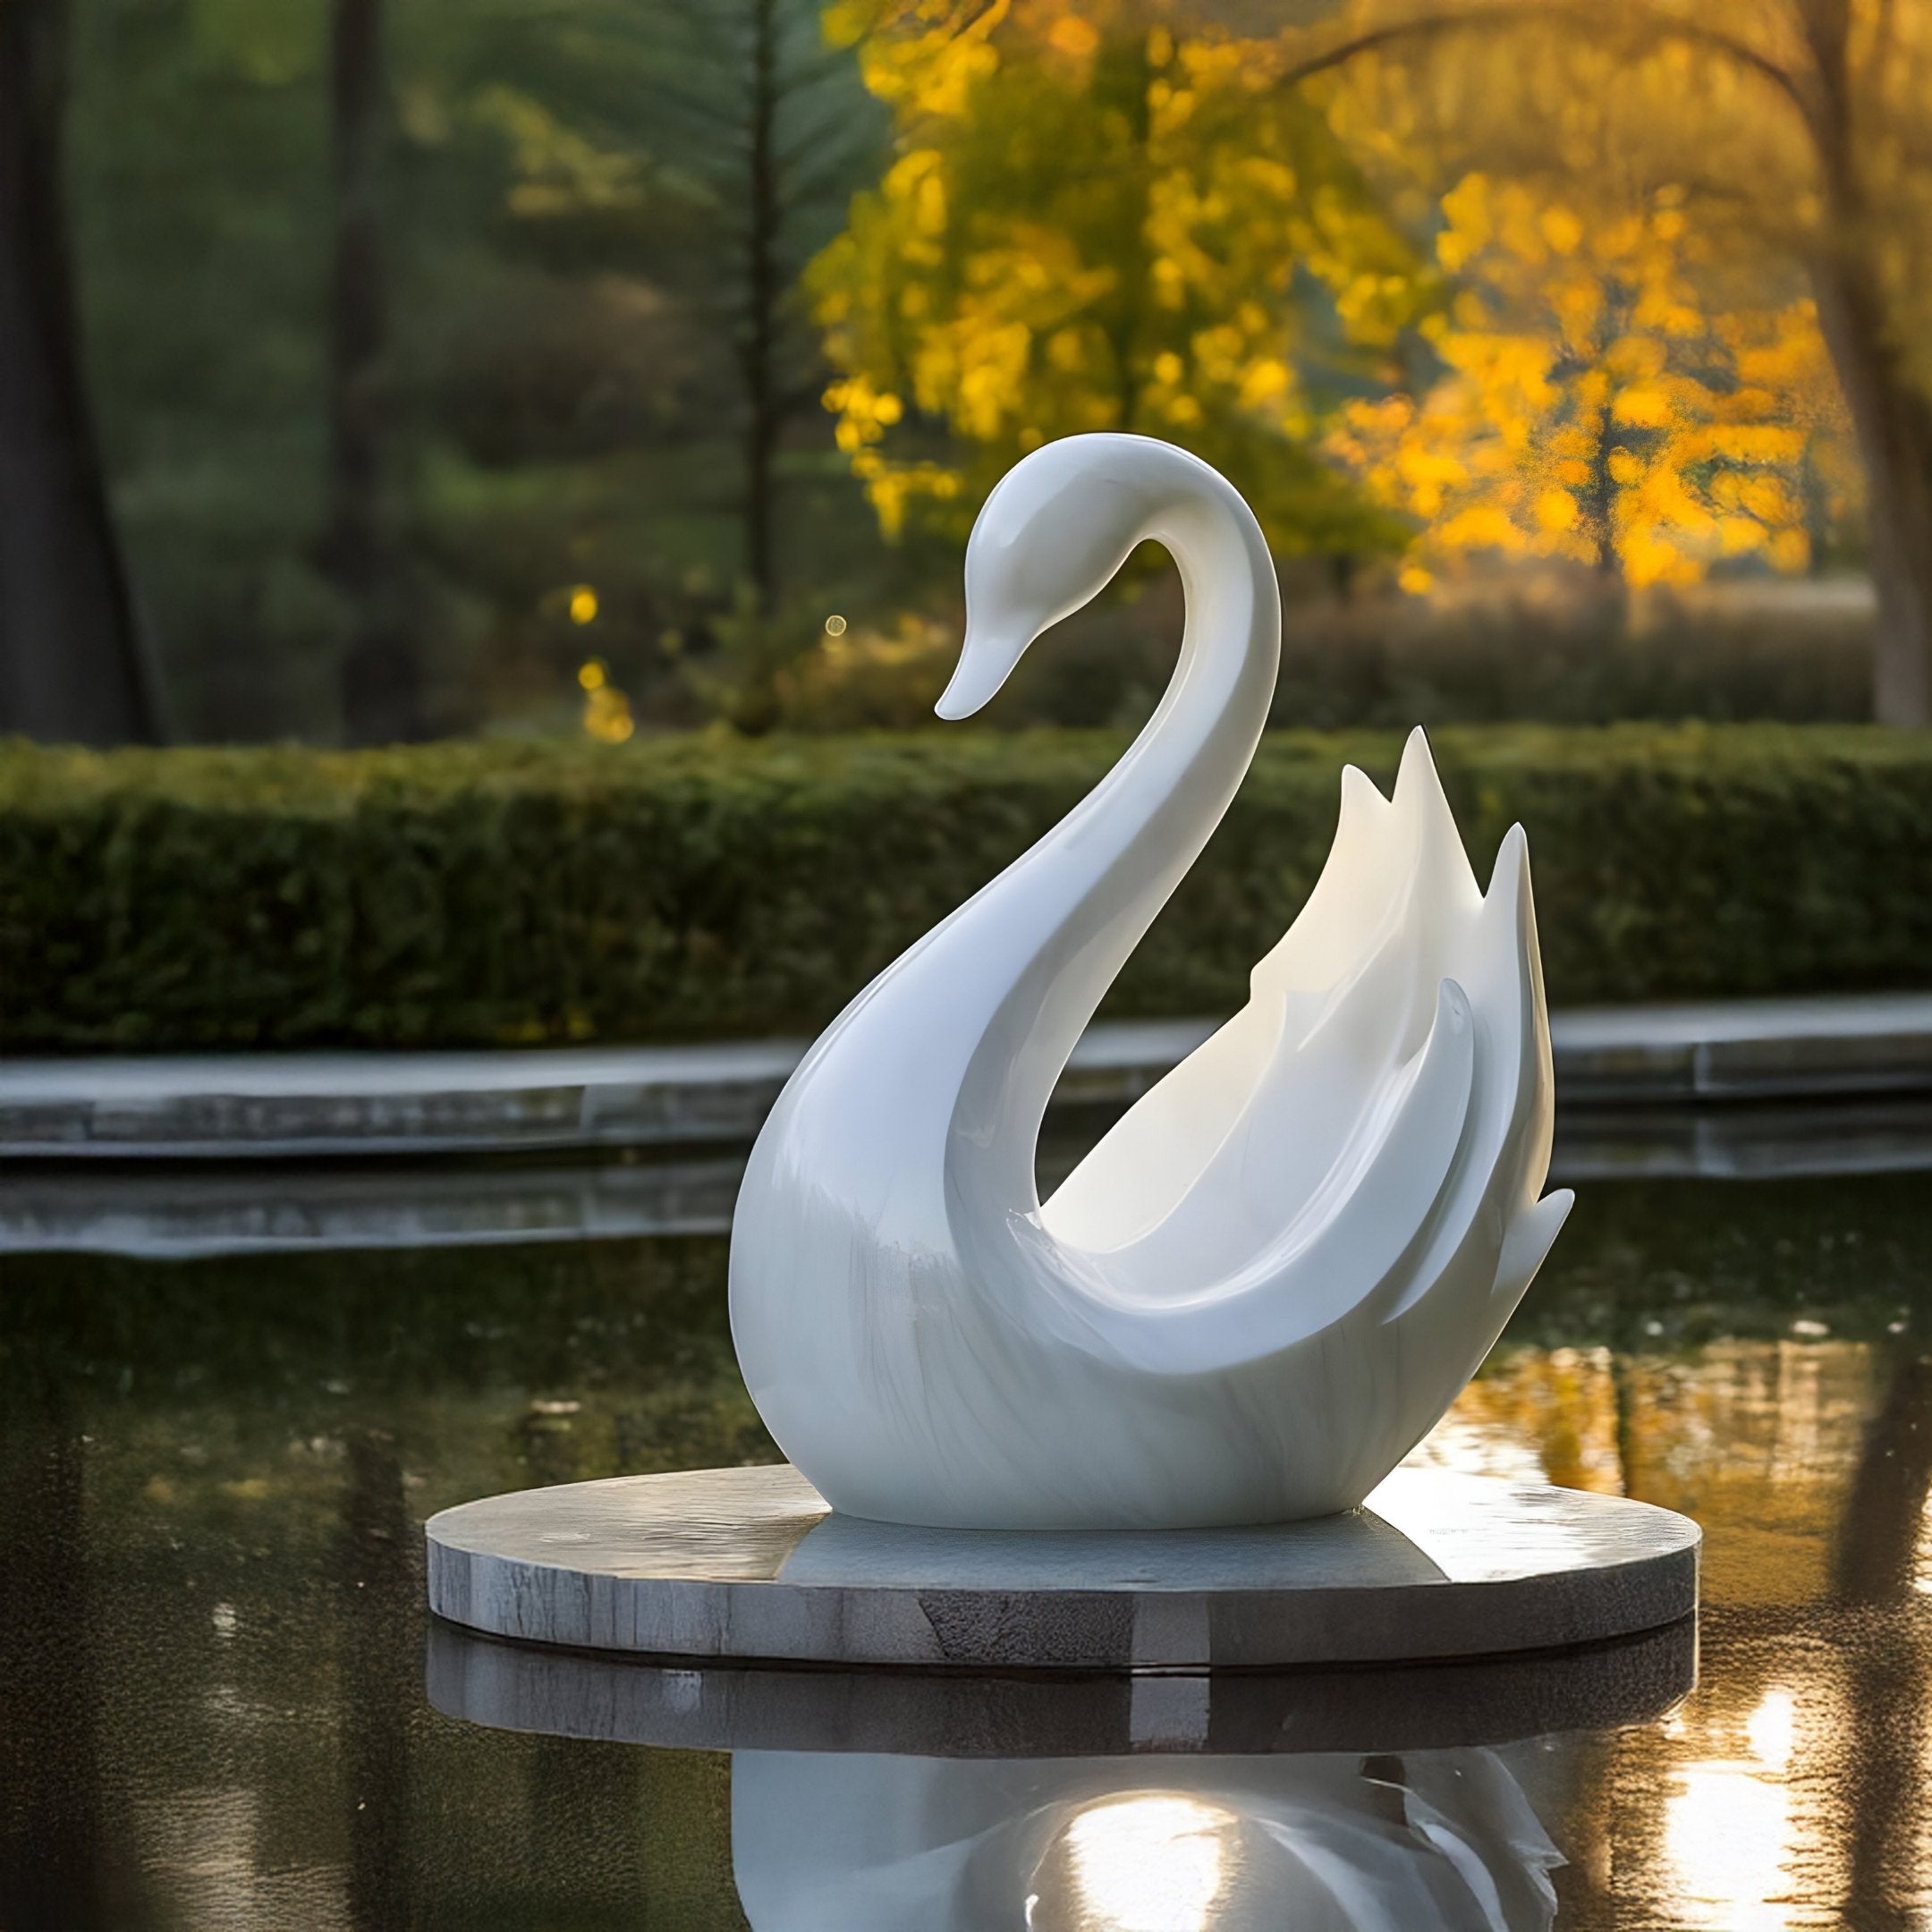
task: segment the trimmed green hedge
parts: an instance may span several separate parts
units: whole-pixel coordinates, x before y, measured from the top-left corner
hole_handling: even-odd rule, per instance
[[[935,733],[896,738],[745,742],[694,738],[621,747],[488,742],[351,755],[273,750],[91,753],[13,744],[0,750],[0,1047],[13,1051],[326,1046],[413,1046],[807,1032],[826,1021],[869,977],[1066,812],[1122,748],[1114,734],[979,735]],[[1480,874],[1513,818],[1528,825],[1550,992],[1558,1004],[1921,985],[1932,975],[1932,736],[1846,726],[1629,726],[1445,730],[1435,749]],[[1393,736],[1271,735],[1225,824],[1123,975],[1108,1009],[1119,1014],[1216,1013],[1241,1003],[1249,969],[1291,920],[1326,857],[1344,758],[1388,784],[1400,747]]]

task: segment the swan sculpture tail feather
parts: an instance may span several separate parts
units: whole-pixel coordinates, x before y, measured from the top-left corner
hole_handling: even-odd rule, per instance
[[[943,708],[960,714],[989,698],[1035,633],[1096,594],[1140,540],[1164,541],[1180,564],[1190,611],[1179,667],[1157,714],[1120,764],[1065,821],[880,976],[821,1038],[790,1082],[752,1154],[733,1226],[731,1314],[747,1384],[779,1444],[838,1509],[894,1520],[962,1527],[1185,1526],[1288,1520],[1356,1504],[1439,1417],[1487,1353],[1556,1236],[1571,1197],[1539,1198],[1551,1148],[1554,1082],[1524,835],[1504,839],[1487,894],[1472,874],[1422,733],[1409,739],[1392,798],[1349,768],[1333,853],[1299,919],[1253,972],[1249,1004],[1131,1109],[1044,1205],[1032,1181],[1038,1127],[1054,1081],[1106,987],[1224,812],[1258,742],[1279,657],[1279,607],[1271,564],[1246,505],[1217,473],[1165,444],[1108,435],[1051,444],[1015,468],[986,505],[968,554],[969,640]]]

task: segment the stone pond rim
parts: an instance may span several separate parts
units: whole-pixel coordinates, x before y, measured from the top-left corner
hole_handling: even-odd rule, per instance
[[[733,1040],[708,1044],[460,1052],[259,1053],[0,1059],[0,1157],[109,1161],[262,1160],[748,1143],[804,1051],[802,1040]],[[1932,991],[1558,1011],[1550,1016],[1560,1105],[1685,1106],[1932,1091]],[[1079,1043],[1055,1101],[1124,1106],[1196,1048],[1218,1022],[1203,1019],[1098,1022]]]

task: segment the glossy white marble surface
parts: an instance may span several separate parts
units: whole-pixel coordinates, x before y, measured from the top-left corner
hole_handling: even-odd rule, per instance
[[[1251,1003],[1143,1097],[1046,1203],[1034,1179],[1038,1131],[1055,1082],[1109,984],[1217,825],[1249,766],[1274,690],[1281,640],[1278,589],[1258,526],[1225,479],[1169,445],[1112,434],[1053,443],[1022,461],[987,500],[968,550],[968,634],[941,715],[964,717],[994,695],[1036,635],[1097,595],[1141,540],[1163,543],[1178,563],[1189,609],[1177,672],[1152,720],[1107,778],[1055,829],[866,987],[806,1055],[758,1137],[735,1209],[731,1273],[733,1331],[749,1387],[778,1444],[837,1509],[860,1517],[953,1528],[1175,1527],[1265,1523],[1320,1515],[1357,1504],[1437,1419],[1493,1343],[1557,1233],[1569,1196],[1541,1199],[1553,1131],[1550,1050],[1522,832],[1506,837],[1487,895],[1476,884],[1421,734],[1410,741],[1393,801],[1347,770],[1334,853],[1300,919],[1253,972]]]

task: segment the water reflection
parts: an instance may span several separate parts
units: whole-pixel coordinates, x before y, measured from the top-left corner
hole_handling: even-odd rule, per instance
[[[1558,1912],[1559,1834],[1591,1815],[1579,1801],[1613,1726],[1652,1724],[1682,1699],[1696,1675],[1695,1631],[1681,1625],[1572,1652],[1417,1666],[1155,1676],[674,1666],[516,1645],[436,1624],[428,1648],[429,1699],[450,1716],[484,1726],[653,1748],[698,1745],[731,1751],[731,1865],[740,1904],[752,1932],[967,1932],[1024,1925],[1033,1932],[1548,1932]],[[1160,1732],[1140,1721],[1148,1692],[1189,1709],[1195,1721]]]
[[[1517,1776],[1497,1752],[1477,1749],[1368,1758],[1355,1756],[966,1762],[886,1757],[742,1752],[733,1762],[733,1868],[752,1932],[902,1932],[909,1927],[960,1932],[1023,1924],[1036,1932],[1269,1932],[1286,1925],[1311,1932],[1546,1932],[1557,1909],[1551,1873],[1563,1861]]]
[[[10,1932],[233,1927],[293,1932],[402,1919],[424,1931],[665,1926],[741,1932],[731,1841],[731,1738],[698,1724],[648,1751],[588,1735],[512,1736],[441,1716],[421,1696],[419,1520],[455,1500],[533,1482],[754,1459],[770,1453],[732,1368],[719,1241],[692,1241],[163,1265],[7,1257],[0,1315],[0,1923]],[[1500,1352],[1421,1453],[1433,1463],[1623,1492],[1695,1513],[1707,1530],[1699,1687],[1665,1723],[1612,1707],[1555,1746],[1472,1741],[1465,1732],[1352,1738],[1339,1727],[1364,1693],[1339,1678],[1320,1745],[1412,1790],[1368,1758],[1491,1750],[1568,1861],[1549,1870],[1560,1932],[1932,1927],[1932,1225],[1921,1178],[1755,1187],[1593,1184]],[[1216,1719],[1199,1763],[1239,1754],[1283,1719],[1257,1702]],[[1134,1728],[1127,1707],[1055,1736],[1063,1761],[1111,1756]],[[979,1701],[987,1757],[1012,1758],[1034,1718],[994,1698]],[[1223,1796],[1171,1779],[1138,1784],[1231,1809]],[[853,1744],[906,1758],[904,1743],[852,1733]],[[1075,1895],[1073,1846],[1047,1872]],[[1486,1683],[1469,1692],[1476,1709],[1513,1696]],[[774,1731],[756,1748],[780,1753],[804,1740]],[[812,1724],[852,1724],[851,1707],[817,1710]],[[1523,1733],[1560,1727],[1539,1703]]]
[[[1788,1924],[1782,1906],[1791,1894],[1792,1794],[1785,1777],[1792,1741],[1791,1692],[1774,1686],[1744,1723],[1743,1750],[1734,1758],[1710,1757],[1675,1768],[1666,1788],[1663,1838],[1667,1883],[1677,1899],[1683,1923],[1737,1932],[1771,1932]]]

